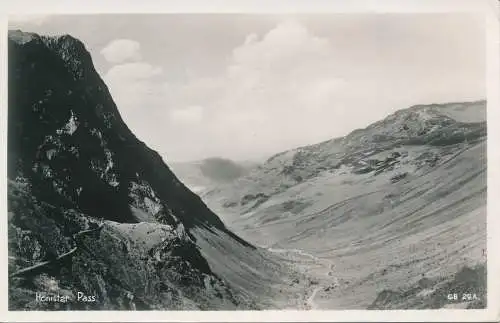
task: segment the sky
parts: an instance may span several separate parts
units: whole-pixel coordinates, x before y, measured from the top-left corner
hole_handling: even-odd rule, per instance
[[[124,120],[137,137],[159,152],[169,162],[190,161],[217,156],[240,160],[261,159],[288,149],[316,143],[348,134],[352,130],[365,127],[395,111],[417,104],[478,100],[486,97],[486,56],[484,24],[480,17],[465,13],[427,14],[346,14],[304,15],[210,14],[109,15],[11,16],[9,28],[49,35],[69,34],[81,40],[91,54],[96,69],[108,86]]]

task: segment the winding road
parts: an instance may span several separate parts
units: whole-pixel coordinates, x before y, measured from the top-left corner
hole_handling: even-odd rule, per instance
[[[328,268],[328,272],[333,269],[334,263],[326,259],[318,257],[302,250],[298,249],[280,249],[278,248],[262,247],[270,252],[280,254],[288,254],[293,253],[305,257],[309,258],[319,263],[325,264]],[[324,286],[317,286],[313,291],[306,301],[306,305],[308,306],[308,309],[313,310],[318,309],[318,305],[316,304],[314,300],[317,294]],[[328,280],[332,280],[332,277],[328,277]],[[334,277],[333,280],[337,280]]]
[[[318,291],[320,291],[322,287],[316,287],[313,291],[312,293],[307,300],[307,304],[311,310],[318,309],[318,307],[314,301],[314,299]]]

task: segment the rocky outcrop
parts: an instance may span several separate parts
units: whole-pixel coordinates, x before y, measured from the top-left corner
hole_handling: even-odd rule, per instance
[[[222,193],[213,191],[211,195],[224,195],[229,196],[224,202],[225,206],[247,208],[247,197],[260,195],[271,196],[282,193],[293,187],[318,177],[326,173],[338,173],[341,167],[356,175],[370,174],[374,176],[397,170],[400,165],[410,165],[416,169],[424,170],[436,166],[442,155],[448,154],[458,145],[473,145],[485,139],[487,134],[485,109],[486,101],[421,105],[400,110],[365,128],[355,130],[343,137],[333,139],[313,145],[302,147],[279,153],[271,157],[263,164],[256,168],[249,174],[239,179]],[[408,151],[420,147],[428,147],[427,156],[408,156]],[[397,182],[405,177],[405,170],[393,175],[393,181]]]
[[[198,248],[192,229],[216,229],[251,251],[254,247],[227,230],[221,220],[205,206],[201,199],[185,187],[167,167],[160,156],[135,137],[122,120],[106,86],[94,69],[90,55],[81,42],[70,36],[46,37],[19,31],[9,31],[9,98],[8,131],[9,223],[9,308],[14,309],[227,309],[249,307],[248,303],[241,303],[227,284],[213,272]],[[43,291],[70,297],[70,302],[36,302],[36,293]],[[78,293],[95,296],[97,301],[77,302]]]

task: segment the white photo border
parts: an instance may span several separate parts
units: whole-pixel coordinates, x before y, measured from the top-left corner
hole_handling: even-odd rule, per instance
[[[500,126],[499,94],[500,86],[500,17],[498,0],[300,0],[186,0],[182,1],[126,0],[88,0],[79,2],[58,0],[18,0],[1,6],[0,21],[0,71],[2,78],[0,85],[0,178],[0,213],[4,222],[0,227],[0,259],[7,259],[7,207],[6,203],[7,153],[7,15],[101,14],[106,13],[244,13],[267,14],[332,13],[475,13],[483,15],[486,21],[487,53],[487,109],[488,127],[487,158],[488,162],[487,225],[487,243],[490,256],[487,263],[487,308],[483,310],[373,310],[257,311],[81,311],[48,312],[38,311],[27,312],[8,311],[8,296],[7,261],[1,261],[0,284],[4,289],[0,296],[0,320],[5,321],[28,322],[67,322],[71,321],[130,322],[140,321],[151,322],[192,322],[197,321],[230,322],[338,322],[382,322],[421,322],[426,321],[449,322],[500,321],[500,263],[495,248],[500,245],[499,229],[500,191]]]

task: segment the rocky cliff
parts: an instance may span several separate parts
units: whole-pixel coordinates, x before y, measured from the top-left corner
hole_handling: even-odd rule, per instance
[[[239,247],[252,252],[255,248],[229,231],[217,216],[209,210],[201,200],[181,183],[165,164],[160,156],[135,137],[123,122],[106,86],[95,70],[89,53],[81,42],[70,36],[50,37],[10,30],[8,46],[9,64],[8,157],[9,263],[9,308],[14,309],[213,309],[253,308],[252,300],[242,301],[221,277],[214,273],[198,247],[192,230],[217,231]],[[41,302],[36,300],[37,292],[69,297],[69,302]],[[96,297],[78,301],[79,293]]]

